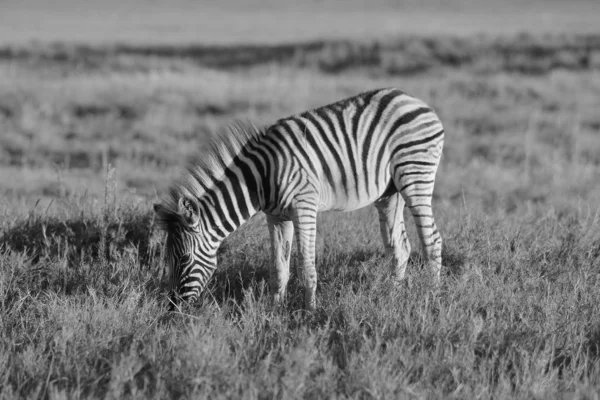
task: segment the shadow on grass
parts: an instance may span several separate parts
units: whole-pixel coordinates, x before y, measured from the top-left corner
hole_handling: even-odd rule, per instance
[[[126,212],[105,222],[101,218],[85,217],[62,220],[58,218],[33,216],[5,230],[0,237],[0,253],[9,269],[0,272],[11,284],[6,293],[5,304],[9,304],[29,292],[34,293],[50,292],[71,295],[86,293],[91,289],[102,295],[110,296],[120,293],[127,284],[143,284],[148,294],[157,291],[160,287],[160,274],[155,274],[156,262],[160,255],[160,240],[154,236],[160,235],[152,226],[151,213]]]
[[[257,288],[264,284],[268,287],[269,277],[269,270],[265,267],[257,267],[243,263],[235,263],[224,269],[216,270],[209,284],[209,291],[216,302],[221,305],[228,301],[233,301],[239,305],[243,304],[244,300],[244,292],[251,288]]]
[[[163,235],[153,227],[153,212],[122,212],[106,221],[100,217],[65,218],[33,216],[5,230],[0,238],[0,253],[22,254],[24,267],[19,274],[19,286],[34,290],[48,290],[69,294],[83,292],[89,286],[107,293],[117,289],[127,274],[140,273],[140,269],[156,269],[160,273],[165,264],[160,260]],[[355,292],[371,289],[376,283],[375,268],[389,268],[383,264],[385,260],[380,249],[342,253],[326,253],[317,258],[318,292],[325,290],[342,290],[346,287]],[[231,301],[241,306],[244,302],[244,291],[264,286],[269,294],[270,255],[267,251],[264,256],[250,263],[244,261],[224,262],[216,271],[209,283],[208,293],[219,305]],[[293,257],[290,267],[291,278],[288,286],[287,307],[291,309],[303,309],[304,294],[296,272],[297,259]],[[445,264],[450,274],[459,274],[465,258],[451,249],[443,253]],[[164,283],[156,283],[161,279],[157,276],[152,282],[146,282],[145,287],[148,292],[155,290],[165,291]],[[421,268],[423,264],[419,253],[412,253],[409,262],[409,268]],[[219,251],[226,257],[228,251],[225,247]]]
[[[449,276],[458,276],[462,274],[467,260],[466,254],[453,246],[445,245],[442,251],[442,264],[446,268],[442,269],[442,274]]]
[[[332,260],[327,257],[321,257],[321,261],[317,260],[318,285],[317,296],[321,290],[340,290],[348,285],[355,293],[361,290],[369,290],[376,282],[377,274],[370,268],[389,268],[384,263],[391,262],[384,257],[382,250],[362,250],[337,255],[336,260]],[[243,304],[245,290],[258,288],[264,285],[270,296],[269,276],[271,259],[268,256],[251,264],[244,262],[233,263],[224,268],[217,268],[209,283],[210,296],[220,305],[232,300],[239,305]],[[293,256],[290,265],[290,278],[287,289],[287,297],[286,306],[291,309],[300,309],[304,307],[304,291],[298,278],[296,269],[297,261]],[[446,275],[460,275],[466,260],[465,256],[450,248],[443,251],[443,262],[446,268]],[[408,269],[416,268],[421,269],[425,267],[422,257],[418,252],[412,252],[409,261]]]
[[[0,239],[0,251],[4,252],[9,249],[28,254],[31,262],[36,263],[41,259],[52,260],[66,258],[70,261],[94,260],[98,259],[112,261],[119,261],[128,254],[136,257],[140,265],[147,264],[152,257],[157,255],[159,246],[155,246],[152,238],[156,233],[152,226],[152,213],[124,213],[124,214],[106,221],[99,217],[82,217],[63,220],[55,217],[48,217],[32,216],[25,221],[5,230]]]
[[[555,350],[555,355],[550,365],[547,366],[547,371],[551,368],[558,370],[559,377],[562,377],[566,369],[570,368],[573,370],[580,371],[580,379],[588,378],[599,372],[598,370],[600,358],[600,325],[588,331],[579,347],[570,349],[562,348]]]

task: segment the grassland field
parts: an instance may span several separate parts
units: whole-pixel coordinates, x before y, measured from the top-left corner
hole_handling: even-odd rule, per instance
[[[82,3],[57,1],[53,7],[41,2],[0,1],[0,398],[247,398],[251,399],[328,398],[384,399],[401,398],[600,398],[600,31],[600,5],[593,1],[559,2],[396,2],[379,0],[367,8],[363,2],[328,0],[299,4],[259,0],[251,4],[177,1],[177,6],[155,2],[99,3],[84,9]],[[162,257],[164,235],[153,227],[152,204],[210,137],[238,118],[261,124],[373,88],[396,86],[430,103],[446,127],[445,149],[436,184],[433,208],[444,239],[442,287],[433,288],[424,272],[412,219],[405,213],[413,248],[405,286],[397,289],[390,282],[374,208],[348,213],[323,213],[319,218],[317,246],[317,312],[302,311],[302,294],[294,273],[285,307],[272,306],[267,283],[270,254],[265,218],[258,215],[227,239],[219,252],[219,267],[202,300],[178,313],[167,313],[164,300],[167,282]]]

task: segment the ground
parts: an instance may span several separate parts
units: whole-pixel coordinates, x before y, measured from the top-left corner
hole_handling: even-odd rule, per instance
[[[1,398],[533,398],[598,398],[600,387],[600,213],[600,36],[593,34],[600,20],[600,5],[593,1],[507,3],[434,1],[397,3],[379,0],[367,8],[358,1],[323,0],[299,5],[263,0],[243,6],[230,1],[211,5],[181,1],[172,4],[138,0],[122,7],[107,1],[83,10],[75,2],[59,1],[54,8],[31,0],[6,3],[0,18],[0,383]],[[166,312],[162,233],[154,229],[152,204],[211,136],[239,118],[261,124],[373,88],[396,86],[430,103],[446,127],[445,151],[435,185],[434,210],[444,241],[442,286],[433,288],[423,268],[412,220],[407,218],[413,248],[406,285],[396,289],[389,281],[374,208],[348,213],[324,213],[319,217],[317,248],[317,312],[308,315],[302,308],[302,292],[293,278],[285,308],[271,305],[267,283],[270,250],[264,216],[257,216],[226,240],[219,253],[219,268],[202,301],[176,314]]]

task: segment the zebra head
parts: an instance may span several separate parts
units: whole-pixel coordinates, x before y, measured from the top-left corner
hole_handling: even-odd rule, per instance
[[[197,199],[191,196],[181,195],[178,200],[176,209],[166,207],[160,204],[155,204],[154,209],[159,223],[166,231],[167,235],[165,255],[170,273],[171,289],[169,295],[170,309],[173,310],[179,306],[182,301],[191,302],[197,299],[216,266],[216,251],[207,240],[202,228],[200,207]]]

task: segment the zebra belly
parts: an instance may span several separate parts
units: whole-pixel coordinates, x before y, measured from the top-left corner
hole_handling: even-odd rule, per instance
[[[319,211],[353,211],[367,206],[372,204],[388,191],[392,184],[390,174],[386,168],[385,175],[376,179],[372,179],[371,181],[360,179],[358,185],[346,188],[342,185],[338,185],[334,187],[326,183],[321,184],[319,196]]]

